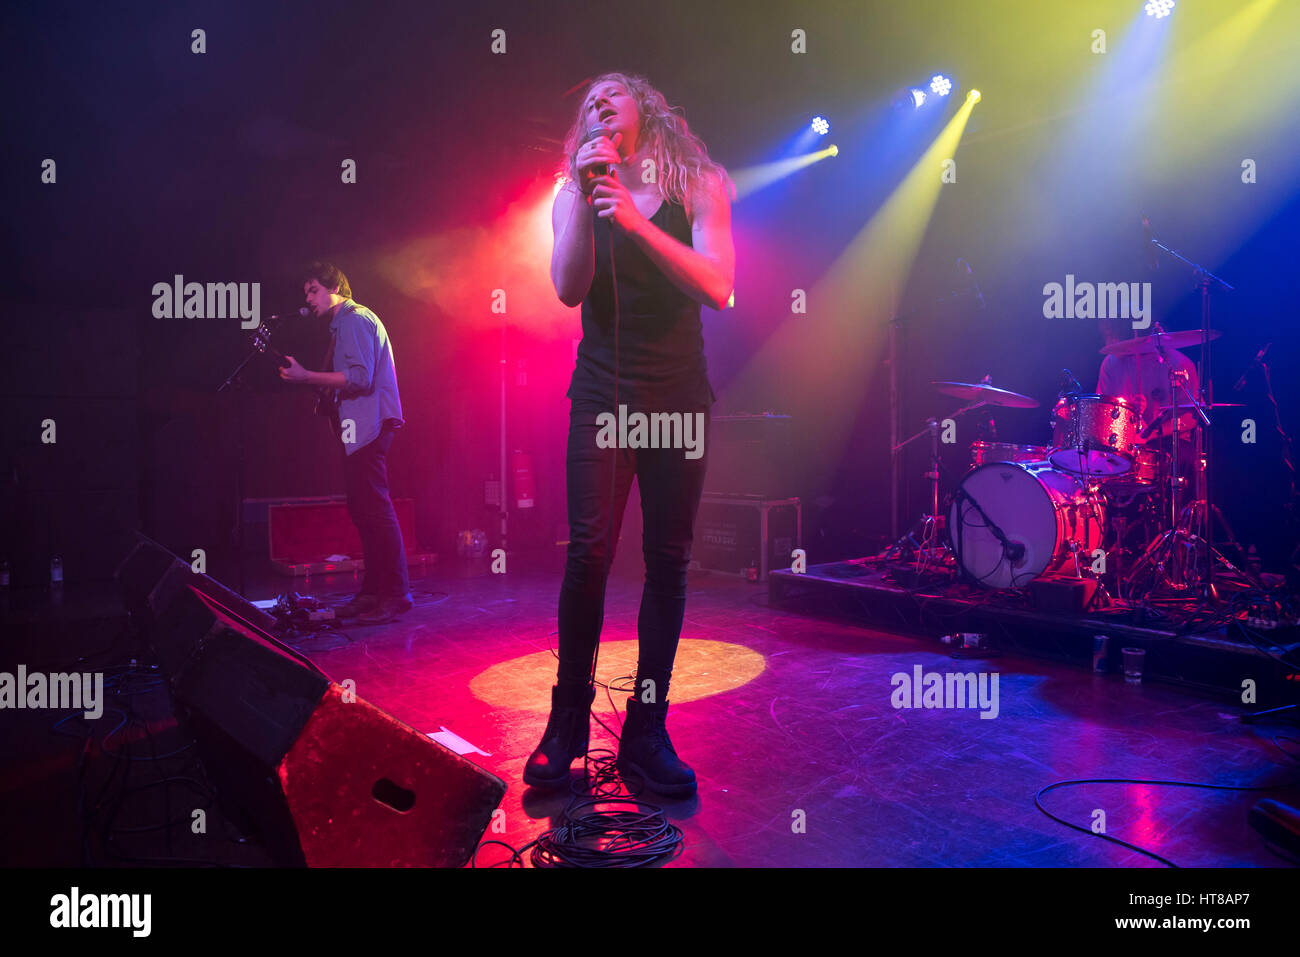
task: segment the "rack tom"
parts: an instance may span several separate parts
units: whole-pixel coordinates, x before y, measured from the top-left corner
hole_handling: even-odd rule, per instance
[[[1055,467],[1075,474],[1096,477],[1112,477],[1126,474],[1132,470],[1140,447],[1141,421],[1135,406],[1126,398],[1094,394],[1069,396],[1060,399],[1055,407],[1053,442],[1047,458]]]
[[[971,444],[971,469],[993,462],[1016,462],[1043,461],[1047,459],[1048,447],[978,441]]]

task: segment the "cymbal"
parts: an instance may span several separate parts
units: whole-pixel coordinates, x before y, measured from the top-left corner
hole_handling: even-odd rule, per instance
[[[1187,330],[1170,333],[1156,333],[1146,336],[1123,340],[1106,345],[1099,350],[1101,354],[1125,356],[1156,353],[1159,348],[1186,349],[1199,345],[1202,341],[1202,332],[1193,330]],[[1216,330],[1210,330],[1209,339],[1217,338],[1222,334]]]
[[[952,381],[932,381],[932,385],[942,394],[971,401],[977,401],[996,406],[1027,409],[1039,407],[1040,403],[1031,397],[994,387],[984,383],[968,383]]]

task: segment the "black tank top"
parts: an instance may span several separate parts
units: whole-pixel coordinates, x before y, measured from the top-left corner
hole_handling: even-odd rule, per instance
[[[615,229],[613,243],[619,307],[618,350],[618,403],[634,411],[680,411],[706,409],[716,400],[707,376],[699,305],[669,280],[659,267],[623,231]],[[610,222],[597,216],[594,223],[595,267],[592,284],[581,306],[583,334],[568,395],[576,403],[596,405],[608,411],[614,411],[614,300],[610,264]],[[687,246],[692,246],[691,228],[683,207],[665,200],[649,221]]]

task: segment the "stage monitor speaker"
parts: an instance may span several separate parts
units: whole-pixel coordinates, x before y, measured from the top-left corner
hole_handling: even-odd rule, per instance
[[[191,565],[155,541],[137,532],[137,540],[127,556],[118,567],[115,577],[121,587],[128,610],[147,625],[157,618],[181,592],[191,585],[214,599],[252,625],[265,630],[273,628],[276,623],[274,617],[253,605],[237,593],[204,574],[194,572]]]
[[[503,781],[330,681],[319,669],[253,628],[193,585],[178,593],[155,622],[153,640],[179,707],[181,721],[190,729],[223,808],[237,823],[254,831],[278,864],[293,866],[461,866],[470,859],[507,787]]]

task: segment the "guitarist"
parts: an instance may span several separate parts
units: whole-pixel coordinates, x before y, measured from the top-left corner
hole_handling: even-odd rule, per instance
[[[344,469],[349,512],[360,534],[366,570],[359,595],[336,611],[340,618],[356,618],[361,624],[380,624],[413,607],[402,535],[389,492],[386,460],[396,429],[404,425],[391,343],[384,325],[372,311],[353,301],[347,277],[332,263],[314,262],[306,271],[303,288],[306,303],[313,315],[329,320],[330,346],[323,362],[331,371],[316,372],[304,368],[290,355],[279,373],[285,381],[317,387],[322,396],[316,411],[328,414],[345,453]]]

